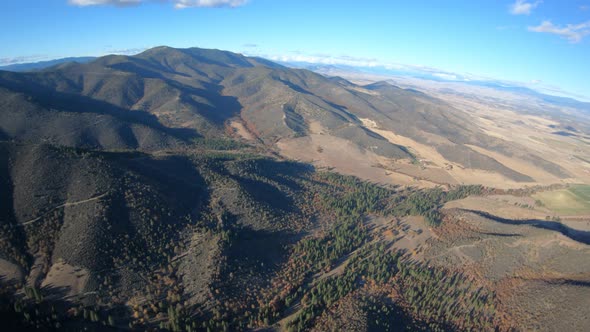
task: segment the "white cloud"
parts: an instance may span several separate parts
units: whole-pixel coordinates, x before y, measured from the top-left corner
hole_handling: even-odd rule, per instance
[[[300,53],[295,54],[277,55],[258,55],[274,61],[287,62],[299,62],[330,65],[343,65],[365,67],[376,67],[384,64],[378,62],[376,59],[372,59],[355,57],[345,55],[341,56],[335,56],[320,54],[311,55]]]
[[[142,47],[141,48],[137,48],[117,49],[110,49],[105,52],[108,54],[127,55],[133,55],[138,54],[148,49],[148,47]]]
[[[584,37],[590,34],[590,21],[574,25],[575,24],[568,24],[562,27],[555,25],[550,21],[547,20],[542,22],[539,26],[529,26],[528,30],[533,32],[537,32],[555,34],[560,36],[566,39],[572,43],[577,43],[581,41]]]
[[[412,72],[427,73],[437,77],[449,80],[467,81],[471,78],[476,79],[474,75],[454,73],[431,67],[419,65],[412,65],[386,62],[373,58],[369,58],[344,55],[314,54],[309,54],[299,51],[294,51],[289,54],[269,54],[261,53],[257,51],[245,52],[245,55],[262,57],[274,61],[288,63],[302,63],[324,65],[340,65],[364,68],[371,68],[380,67],[389,70],[395,70]]]
[[[460,80],[457,75],[444,73],[433,73],[432,75],[436,77],[438,77],[447,80]]]
[[[43,61],[48,59],[46,55],[42,55],[38,54],[39,55],[16,56],[18,57],[8,57],[0,58],[0,66],[2,66],[21,63],[27,63],[32,62]]]
[[[540,3],[541,5],[542,1],[531,2],[527,2],[527,0],[516,0],[515,4],[510,5],[510,13],[514,15],[529,15],[535,7],[536,8]]]
[[[137,5],[148,2],[168,2],[173,4],[175,8],[180,9],[194,7],[208,7],[212,8],[223,7],[236,7],[241,6],[247,3],[247,0],[69,0],[70,4],[78,6],[91,6],[104,5],[127,6]]]

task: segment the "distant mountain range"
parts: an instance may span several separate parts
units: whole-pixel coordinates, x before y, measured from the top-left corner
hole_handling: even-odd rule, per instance
[[[486,80],[479,78],[469,77],[458,74],[417,67],[409,67],[401,66],[398,68],[393,68],[381,66],[367,67],[344,65],[330,65],[300,62],[280,62],[285,65],[297,68],[302,68],[325,74],[344,72],[395,77],[405,77],[414,78],[438,82],[460,83],[472,86],[478,86],[516,93],[521,95],[533,97],[558,106],[571,107],[590,112],[590,102],[580,101],[574,98],[558,96],[543,93],[528,87],[511,83],[495,80]]]
[[[237,121],[253,136],[271,148],[282,140],[310,135],[320,130],[326,134],[350,142],[359,148],[387,158],[413,158],[405,147],[394,144],[365,126],[360,119],[371,119],[382,129],[389,130],[424,144],[431,144],[449,161],[468,167],[497,172],[515,180],[527,182],[529,178],[466,146],[470,144],[508,153],[515,148],[508,143],[487,135],[468,121],[463,113],[455,110],[446,103],[415,91],[402,89],[386,83],[362,87],[345,80],[331,79],[303,69],[293,69],[265,60],[217,50],[181,49],[158,47],[134,56],[112,55],[95,59],[86,63],[66,62],[32,72],[0,72],[0,88],[3,95],[1,133],[11,139],[53,143],[77,147],[112,149],[116,148],[153,149],[180,144],[196,137],[218,137],[224,134],[230,120]],[[559,176],[566,174],[556,165],[529,155],[531,160]],[[429,139],[439,136],[442,140]]]
[[[453,73],[443,72],[409,67],[405,69],[401,66],[398,69],[381,66],[367,67],[362,67],[346,65],[327,65],[303,62],[277,62],[289,67],[307,69],[313,71],[323,73],[328,73],[332,71],[343,71],[402,77],[410,77],[441,82],[460,82],[469,85],[487,87],[503,91],[507,91],[533,97],[558,106],[571,107],[590,112],[590,102],[580,101],[574,98],[546,94],[524,86],[515,85],[505,82],[494,80],[483,80],[466,77]],[[56,59],[45,61],[14,64],[4,66],[0,66],[0,70],[20,72],[40,70],[68,62],[87,63],[97,58],[95,57],[67,57],[65,58]]]
[[[0,70],[20,72],[39,70],[43,69],[57,65],[69,62],[86,63],[96,59],[96,57],[67,57],[58,59],[44,61],[27,63],[9,64],[11,65],[0,66]]]

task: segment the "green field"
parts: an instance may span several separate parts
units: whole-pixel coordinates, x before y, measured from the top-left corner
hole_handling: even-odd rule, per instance
[[[577,215],[590,214],[590,186],[586,185],[573,185],[568,188],[559,190],[543,192],[533,195],[534,198],[542,201],[545,206],[556,213],[563,215]]]

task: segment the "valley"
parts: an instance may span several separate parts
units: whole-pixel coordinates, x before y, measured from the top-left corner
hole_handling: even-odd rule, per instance
[[[470,90],[463,95],[409,79],[394,83],[384,77],[336,77],[284,66],[265,59],[212,49],[155,47],[133,56],[109,55],[80,63],[68,62],[30,72],[0,71],[0,196],[5,204],[0,205],[0,316],[10,329],[214,331],[259,330],[284,331],[394,331],[527,331],[582,330],[589,325],[590,241],[590,152],[586,122],[530,109],[516,110],[523,101],[501,104],[485,93],[478,100]]]

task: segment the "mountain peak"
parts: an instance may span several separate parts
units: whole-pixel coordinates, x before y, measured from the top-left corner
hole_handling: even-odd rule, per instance
[[[383,80],[381,81],[377,81],[377,82],[365,85],[364,88],[368,89],[369,90],[391,89],[401,89],[388,81],[387,80]]]

